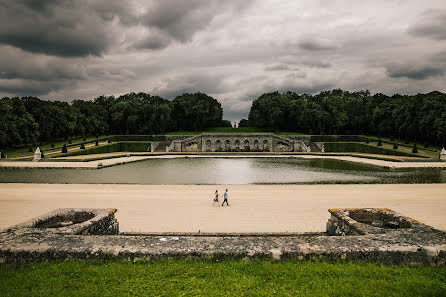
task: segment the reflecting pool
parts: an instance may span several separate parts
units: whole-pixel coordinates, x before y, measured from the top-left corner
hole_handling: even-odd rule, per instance
[[[211,158],[202,158],[153,159],[117,166],[99,169],[0,169],[0,183],[61,183],[94,184],[98,183],[137,184],[301,184],[324,183],[446,183],[446,170],[436,169],[425,169],[401,171],[389,171],[372,166],[327,159],[269,158]]]

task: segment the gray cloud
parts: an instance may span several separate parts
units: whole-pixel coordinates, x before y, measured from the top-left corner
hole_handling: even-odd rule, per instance
[[[175,97],[184,93],[191,93],[202,92],[210,94],[218,94],[227,91],[224,80],[220,77],[216,75],[202,74],[193,74],[189,75],[184,75],[172,78],[165,79],[163,82],[163,85],[157,87],[152,90],[152,93],[171,99],[175,98]]]
[[[288,65],[284,64],[275,64],[277,65],[273,65],[265,67],[265,71],[279,71],[288,70],[292,70],[293,68]]]
[[[154,2],[143,17],[143,22],[146,26],[156,28],[164,32],[169,36],[178,41],[185,42],[190,40],[194,33],[204,28],[212,20],[213,16],[211,12],[212,1],[196,0],[185,1],[165,0],[159,0]]]
[[[368,89],[373,92],[413,94],[435,90],[446,92],[446,55],[444,43],[446,1],[431,1],[405,0],[403,10],[400,1],[377,0],[372,3],[344,0],[318,2],[285,0],[280,2],[261,0],[240,1],[196,0],[185,1],[161,0],[75,0],[0,0],[0,96],[37,95],[44,99],[70,100],[74,98],[91,99],[101,94],[118,95],[133,91],[144,91],[171,99],[185,92],[205,92],[222,102],[226,117],[246,116],[252,101],[264,92],[279,91],[294,91],[300,93],[313,93],[334,88],[352,90]]]
[[[241,2],[233,0],[222,1],[214,0],[191,0],[187,1],[165,0],[155,0],[148,8],[146,13],[140,18],[142,24],[152,32],[143,39],[135,43],[134,47],[142,49],[161,49],[166,47],[174,40],[183,43],[191,41],[194,34],[206,28],[215,17],[220,14],[229,10],[235,11],[243,9],[250,5],[251,0]]]
[[[417,37],[421,37],[430,38],[436,40],[446,40],[446,10],[439,11],[429,11],[423,14],[420,20],[415,24],[408,28],[408,33]]]
[[[51,55],[71,57],[76,56],[101,55],[110,48],[114,41],[114,36],[112,31],[113,17],[121,15],[123,20],[129,23],[131,18],[129,13],[119,1],[102,1],[102,7],[98,2],[85,0],[73,1],[68,0],[54,1],[13,0],[15,1],[0,0],[0,43],[14,46],[27,51]]]
[[[406,64],[392,64],[387,66],[387,73],[389,77],[396,78],[406,77],[411,79],[418,80],[423,80],[435,76],[440,76],[444,75],[445,71],[444,67],[439,66],[423,65],[415,65],[411,63]]]
[[[24,80],[18,79],[8,79],[6,80],[0,79],[0,91],[5,93],[14,94],[14,96],[37,96],[46,95],[51,92],[60,90],[65,88],[69,86],[78,85],[73,81],[53,81],[42,84],[41,81]],[[66,100],[70,98],[62,98]]]
[[[303,61],[302,64],[309,67],[318,68],[330,68],[332,66],[331,63],[325,61],[311,60],[305,60],[307,61]]]
[[[38,81],[69,80],[80,80],[87,79],[86,67],[83,65],[74,61],[70,63],[63,59],[43,56],[39,55],[33,55],[11,47],[4,47],[0,47],[0,79],[28,79]]]
[[[333,50],[338,48],[338,45],[337,45],[331,41],[326,39],[320,39],[312,37],[306,37],[301,40],[298,43],[299,48],[308,51],[322,51]]]
[[[170,44],[172,40],[168,37],[156,31],[148,36],[147,36],[143,39],[138,41],[133,44],[133,47],[137,49],[144,49],[157,50],[162,49],[166,47]]]

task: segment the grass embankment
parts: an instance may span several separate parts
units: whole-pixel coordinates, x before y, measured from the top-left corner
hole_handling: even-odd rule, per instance
[[[446,289],[446,268],[420,267],[395,267],[376,264],[332,263],[318,262],[271,262],[263,260],[247,261],[226,260],[221,262],[175,261],[160,261],[135,263],[123,262],[89,263],[81,262],[51,263],[38,264],[22,267],[0,267],[0,291],[3,296],[156,296],[198,295],[203,296],[235,295],[240,296],[269,296],[273,295],[286,296],[445,296]]]

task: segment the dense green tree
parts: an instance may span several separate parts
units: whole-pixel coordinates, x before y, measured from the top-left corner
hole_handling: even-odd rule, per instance
[[[188,94],[186,93],[175,98],[172,102],[172,118],[175,119],[176,125],[176,129],[181,131],[194,130],[201,130],[205,128],[218,126],[222,122],[223,111],[220,103],[215,99],[203,93]]]
[[[278,129],[283,130],[303,132],[311,134],[367,134],[401,138],[407,141],[420,141],[442,145],[446,145],[446,94],[439,92],[434,92],[412,96],[393,95],[389,96],[379,93],[371,96],[369,91],[350,92],[337,89],[313,95],[306,94],[300,95],[291,92],[281,93],[277,92],[264,94],[253,101],[249,115],[249,125],[273,131]]]

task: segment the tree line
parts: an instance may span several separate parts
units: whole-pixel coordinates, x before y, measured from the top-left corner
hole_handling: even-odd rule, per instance
[[[390,96],[379,93],[372,96],[369,91],[350,92],[337,89],[330,91],[325,91],[315,95],[304,94],[300,95],[293,92],[280,93],[276,92],[263,94],[252,103],[248,119],[241,120],[239,126],[252,126],[259,127],[272,131],[284,130],[301,132],[309,134],[352,134],[371,135],[401,138],[410,141],[417,141],[441,145],[446,145],[446,94],[437,91],[426,94],[419,94],[411,96],[397,94]]]
[[[110,96],[101,96],[91,101],[75,100],[70,104],[66,102],[42,100],[36,97],[8,98],[0,98],[0,147],[5,148],[16,145],[33,143],[55,139],[65,139],[77,136],[113,134],[159,134],[174,131],[202,130],[209,127],[226,126],[231,123],[222,120],[223,110],[220,103],[215,99],[203,93],[185,94],[178,96],[171,101],[144,93],[130,93],[118,97]]]
[[[222,120],[223,110],[220,103],[215,99],[203,93],[185,94],[178,96],[171,101],[144,93],[130,93],[118,97],[110,96],[101,96],[91,101],[75,100],[71,103],[41,100],[37,97],[5,98],[0,99],[0,147],[5,148],[17,145],[81,136],[112,134],[160,134],[172,131],[197,131],[219,126],[231,126],[231,122]],[[356,134],[395,137],[403,139],[441,145],[446,145],[446,94],[439,92],[433,92],[411,96],[397,94],[390,96],[379,93],[372,96],[369,91],[350,92],[338,89],[313,95],[290,92],[281,93],[277,92],[263,94],[253,101],[248,118],[240,121],[239,127],[258,127],[268,131],[293,131],[311,134]]]

